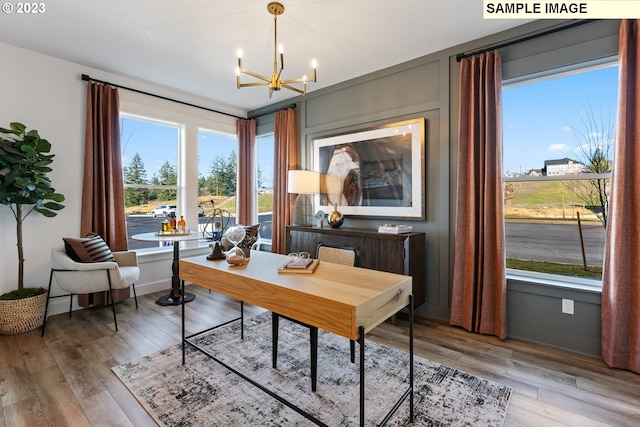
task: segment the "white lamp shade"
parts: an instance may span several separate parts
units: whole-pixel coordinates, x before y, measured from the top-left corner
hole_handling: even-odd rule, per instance
[[[303,170],[288,170],[288,192],[296,194],[318,194],[320,189],[320,172]]]

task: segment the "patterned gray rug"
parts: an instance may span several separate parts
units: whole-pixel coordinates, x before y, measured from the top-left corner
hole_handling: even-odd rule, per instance
[[[349,361],[349,340],[320,330],[318,345],[318,387],[315,393],[311,392],[309,372],[309,333],[307,329],[283,319],[280,323],[278,369],[271,368],[271,317],[267,312],[245,321],[245,340],[240,340],[239,321],[197,338],[198,342],[236,369],[286,398],[331,426],[359,425],[359,384],[358,353],[355,365]],[[174,346],[158,353],[112,368],[115,373],[159,424],[170,426],[306,426],[313,423],[212,360],[188,346],[186,365],[181,366],[181,346]],[[416,426],[502,426],[511,394],[510,388],[416,356],[414,360],[414,409]],[[367,340],[365,349],[366,361],[366,425],[377,425],[386,415],[408,386],[408,353]],[[388,423],[393,426],[408,426],[408,399]]]

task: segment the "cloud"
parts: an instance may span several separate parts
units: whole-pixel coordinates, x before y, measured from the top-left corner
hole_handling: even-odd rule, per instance
[[[561,151],[565,152],[569,150],[570,149],[566,144],[562,143],[558,144],[552,144],[547,148],[547,152],[554,152]]]
[[[572,128],[569,126],[565,126],[567,125],[560,127],[560,130],[564,132],[568,132],[572,131]]]

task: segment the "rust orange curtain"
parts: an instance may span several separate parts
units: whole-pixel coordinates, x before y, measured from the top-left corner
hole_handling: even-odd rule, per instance
[[[507,337],[506,310],[506,273],[504,247],[502,163],[501,96],[502,66],[499,52],[495,51],[462,60],[460,76],[460,103],[456,225],[455,230],[455,259],[452,288],[451,324],[460,326],[472,332],[495,335],[502,339]]]
[[[113,251],[122,251],[128,248],[126,227],[119,119],[119,98],[117,89],[106,85],[90,82],[87,86],[86,126],[81,224],[81,236],[94,232],[100,234]]]
[[[288,193],[287,184],[287,175],[289,169],[296,169],[297,163],[297,156],[296,117],[294,108],[276,112],[274,123],[274,148],[275,154],[273,208],[272,237],[272,253],[284,253],[286,246],[285,226],[291,224],[293,212],[294,195]]]
[[[239,150],[238,169],[237,207],[238,221],[239,224],[252,225],[257,223],[257,179],[256,175],[257,171],[256,162],[256,123],[255,119],[246,120],[244,119],[238,119],[236,125]]]
[[[638,20],[622,20],[619,38],[619,102],[609,205],[609,218],[606,234],[602,292],[602,326],[601,349],[603,358],[610,367],[626,369],[640,373],[640,188],[640,175],[637,170],[640,163],[640,52],[638,42],[640,35]]]

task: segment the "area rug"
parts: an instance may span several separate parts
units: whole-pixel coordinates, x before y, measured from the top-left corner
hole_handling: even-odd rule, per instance
[[[309,369],[309,329],[281,319],[277,370],[271,367],[271,317],[268,312],[244,321],[244,340],[240,339],[239,321],[197,337],[197,342],[229,365],[309,412],[329,426],[354,426],[359,424],[359,373],[357,348],[356,363],[350,363],[348,339],[319,330],[318,349],[318,383],[316,392],[312,392]],[[181,365],[181,346],[177,345],[140,359],[114,367],[113,371],[159,424],[169,426],[304,426],[313,425],[310,421],[193,348],[187,345],[186,365]],[[512,390],[506,386],[415,356],[414,361],[414,413],[416,426],[502,426]],[[367,340],[365,348],[366,398],[365,403],[366,425],[378,425],[408,387],[408,353]],[[407,399],[389,421],[390,426],[408,426],[409,408]]]

